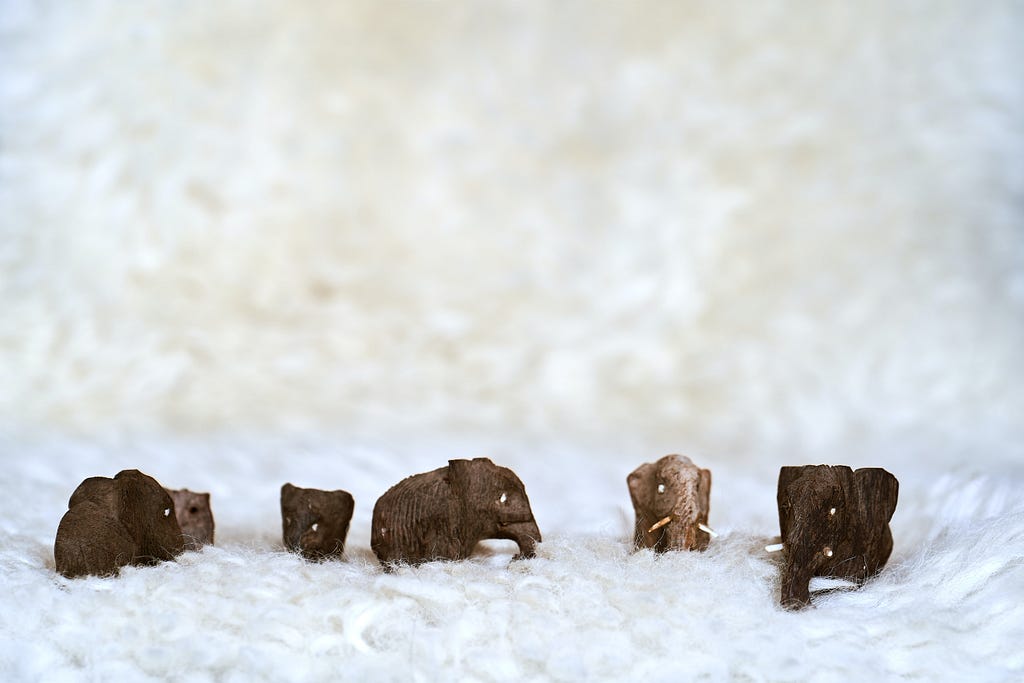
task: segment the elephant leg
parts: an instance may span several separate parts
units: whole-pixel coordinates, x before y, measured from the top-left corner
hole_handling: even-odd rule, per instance
[[[781,581],[781,605],[787,609],[800,609],[810,604],[810,598],[809,583],[813,574],[812,570],[799,565],[790,558],[784,564]]]

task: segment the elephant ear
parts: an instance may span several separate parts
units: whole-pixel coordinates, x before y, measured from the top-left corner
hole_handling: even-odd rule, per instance
[[[291,509],[295,507],[295,502],[301,490],[290,483],[286,483],[281,487],[280,498],[282,510],[286,509]]]
[[[707,496],[710,496],[711,482],[711,473],[709,469],[699,469],[699,491],[704,492],[708,492]]]
[[[655,463],[645,463],[632,472],[627,478],[627,485],[634,503],[634,506],[639,505],[646,508],[651,506],[653,485],[657,474]]]
[[[871,527],[886,525],[892,519],[898,500],[898,481],[895,476],[882,468],[862,468],[855,471],[855,478],[858,491],[868,522]]]
[[[791,484],[801,477],[806,471],[807,466],[785,466],[780,468],[777,491],[777,500],[781,537],[784,543],[788,536],[789,528],[793,515],[791,511],[791,502],[788,490]]]
[[[116,515],[119,520],[128,530],[137,543],[141,544],[143,536],[150,525],[149,518],[153,517],[158,514],[163,514],[163,510],[156,509],[159,504],[151,487],[147,485],[149,477],[136,470],[124,470],[115,475],[114,482],[114,487],[116,498]]]
[[[176,517],[173,499],[155,479],[136,470],[124,470],[114,477],[117,505],[117,518],[135,540],[141,557],[169,560],[184,551],[184,539]]]

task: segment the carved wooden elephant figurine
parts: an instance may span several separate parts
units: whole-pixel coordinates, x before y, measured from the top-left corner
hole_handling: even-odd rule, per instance
[[[658,552],[670,550],[706,550],[711,537],[707,525],[711,479],[711,471],[697,467],[687,456],[668,455],[653,463],[645,463],[628,476],[627,481],[635,513],[634,549],[651,548]]]
[[[210,494],[194,492],[187,489],[175,490],[167,489],[175,504],[176,517],[185,539],[186,550],[200,550],[203,545],[212,545],[214,541],[214,520],[210,504]]]
[[[542,540],[523,483],[510,469],[498,466],[485,457],[471,460],[450,460],[448,466],[406,478],[387,491],[376,503],[372,516],[371,547],[381,562],[386,565],[401,562],[416,564],[433,560],[457,560],[469,557],[477,543],[484,539],[510,539],[518,544],[520,552],[517,558],[534,556],[536,544]]]
[[[354,510],[354,500],[351,494],[343,490],[328,491],[297,487],[287,483],[282,486],[280,499],[281,505],[284,544],[290,551],[297,552],[307,559],[316,561],[339,557],[343,555],[347,535]]]
[[[172,559],[184,550],[184,539],[176,517],[173,499],[155,479],[136,470],[124,470],[112,478],[94,477],[84,480],[75,490],[69,500],[69,509],[59,523],[54,546],[54,555],[58,572],[69,578],[92,574],[102,576],[116,574],[121,567],[128,565],[144,565]]]
[[[849,466],[810,465],[799,467],[783,467],[780,471],[777,497],[782,543],[784,552],[781,585],[781,604],[788,608],[800,608],[810,604],[809,581],[814,576],[838,577],[861,583],[881,570],[889,558],[893,545],[889,524],[897,504],[899,483],[892,474],[881,468],[864,468],[853,471]]]

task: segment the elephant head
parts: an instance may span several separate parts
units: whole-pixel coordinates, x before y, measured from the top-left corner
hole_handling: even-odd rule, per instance
[[[210,504],[210,494],[193,492],[187,489],[175,490],[166,490],[174,501],[177,520],[184,536],[187,550],[199,550],[204,545],[214,543],[214,520]]]
[[[809,581],[814,576],[838,577],[861,583],[881,570],[890,556],[893,544],[889,523],[897,505],[898,481],[892,474],[881,468],[865,468],[854,471],[849,466],[810,466],[784,467],[780,470],[777,498],[784,556],[781,583],[781,602],[784,607],[795,609],[810,605]]]
[[[668,455],[653,463],[646,463],[628,475],[627,482],[635,512],[634,549],[651,548],[658,552],[669,550],[706,550],[710,540],[710,534],[706,532],[711,482],[710,470],[698,468],[687,456]]]
[[[58,527],[54,548],[57,571],[69,578],[91,574],[101,576],[115,574],[122,566],[151,564],[172,559],[184,550],[184,538],[176,518],[174,502],[168,493],[151,477],[136,470],[124,470],[113,478],[95,477],[84,480],[70,497],[69,506]]]
[[[354,510],[354,500],[350,493],[342,490],[328,491],[295,487],[287,482],[282,486],[280,498],[283,528],[283,541],[288,550],[299,553],[307,559],[315,561],[342,556],[345,543]]]
[[[534,518],[524,485],[517,475],[510,469],[496,465],[487,458],[478,458],[471,460],[449,460],[448,476],[451,494],[462,506],[464,523],[478,539],[494,538],[511,540],[517,543],[520,551],[516,559],[535,557],[535,544],[541,541],[541,534]]]
[[[522,482],[510,469],[498,466],[485,457],[472,460],[450,460],[448,466],[406,478],[387,491],[374,506],[370,545],[384,566],[399,562],[415,564],[433,560],[457,560],[469,557],[477,543],[484,539],[508,539],[516,542],[520,551],[516,558],[533,557],[541,536]]]

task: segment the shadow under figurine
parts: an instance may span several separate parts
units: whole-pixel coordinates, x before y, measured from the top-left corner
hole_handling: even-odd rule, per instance
[[[210,504],[210,494],[194,492],[187,489],[176,490],[166,489],[174,501],[176,517],[185,539],[185,549],[199,551],[203,545],[214,545],[214,520]]]
[[[836,577],[862,583],[882,569],[890,556],[893,542],[889,524],[897,504],[899,482],[892,474],[881,468],[864,468],[853,471],[849,466],[810,465],[797,467],[781,467],[777,495],[783,554],[781,585],[781,604],[788,609],[799,609],[810,604],[809,581],[814,576]]]
[[[627,477],[627,483],[635,512],[634,549],[651,548],[657,552],[673,550],[705,550],[710,542],[712,532],[707,525],[711,479],[711,471],[697,467],[687,456],[668,455],[653,463],[644,463]]]
[[[382,564],[407,563],[414,565],[433,560],[459,560],[469,557],[479,541],[486,539],[507,539],[517,542],[520,551],[515,559],[534,557],[536,544],[542,540],[523,484],[511,469],[498,466],[486,458],[450,460],[447,467],[408,477],[392,487],[376,502],[372,516],[371,547]]]
[[[68,578],[90,575],[105,576],[116,574],[121,567],[128,565],[149,565],[172,559],[184,550],[184,539],[176,517],[173,499],[155,479],[136,470],[123,470],[113,478],[94,477],[84,480],[71,495],[68,510],[59,523],[54,546],[54,554],[57,571]]]
[[[308,560],[317,561],[334,558],[339,558],[343,555],[347,535],[354,510],[354,498],[345,490],[328,491],[296,487],[287,482],[282,487],[280,497],[283,528],[283,543],[288,550],[299,553]]]

